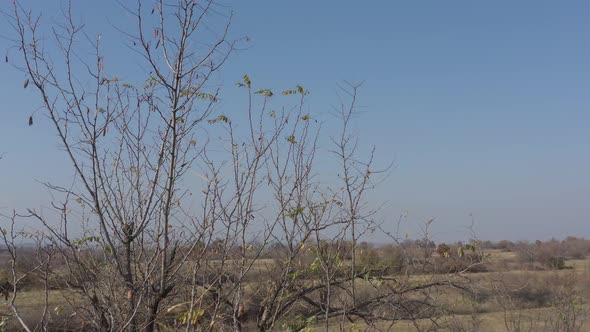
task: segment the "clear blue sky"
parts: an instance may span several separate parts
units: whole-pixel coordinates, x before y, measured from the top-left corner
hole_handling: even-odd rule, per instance
[[[586,1],[315,1],[225,1],[234,11],[233,35],[251,37],[249,49],[235,54],[220,78],[227,86],[226,101],[235,93],[231,85],[247,72],[259,86],[280,89],[299,83],[311,90],[309,109],[313,112],[326,115],[337,102],[337,84],[343,80],[364,82],[360,97],[363,113],[355,122],[364,144],[377,146],[380,162],[395,161],[396,166],[391,176],[372,196],[375,201],[386,202],[381,219],[394,221],[400,213],[407,211],[410,231],[416,232],[416,223],[435,217],[435,238],[446,240],[462,239],[473,214],[479,237],[493,239],[541,239],[570,235],[590,237],[590,61],[590,4]],[[23,75],[7,64],[0,63],[0,151],[6,154],[0,165],[0,208],[39,206],[47,203],[48,197],[39,181],[67,179],[72,173],[58,151],[57,142],[46,120],[37,116],[35,127],[27,127],[27,116],[40,102],[32,90],[22,90]],[[110,22],[124,28],[127,21],[121,10],[111,1],[73,1],[80,19],[93,31],[101,31],[113,55],[123,48]],[[28,0],[23,2],[44,12],[46,21],[56,17],[55,1]],[[110,62],[122,68],[134,65],[122,57]],[[12,43],[0,37],[0,50],[3,54]],[[7,28],[0,17],[0,35],[9,35]],[[232,104],[227,102],[225,113],[231,113]]]

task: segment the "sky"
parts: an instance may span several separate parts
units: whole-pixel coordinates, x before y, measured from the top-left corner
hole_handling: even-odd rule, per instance
[[[378,216],[385,228],[393,228],[400,215],[405,216],[407,230],[416,235],[422,222],[434,218],[432,229],[435,239],[446,241],[464,239],[472,222],[478,236],[483,239],[535,240],[572,235],[590,237],[590,130],[590,20],[590,4],[586,1],[387,1],[316,1],[224,0],[224,9],[233,11],[232,35],[236,37],[247,36],[251,39],[246,48],[234,53],[219,78],[229,101],[221,106],[231,113],[236,92],[232,84],[248,73],[258,86],[284,89],[299,83],[311,91],[307,107],[330,124],[330,112],[339,104],[338,87],[343,81],[363,82],[359,97],[360,113],[355,117],[354,128],[360,134],[362,153],[374,144],[377,149],[377,164],[395,163],[391,174],[370,196],[371,202],[382,207]],[[23,90],[24,75],[9,64],[0,63],[0,151],[4,156],[0,163],[0,209],[46,206],[49,199],[42,181],[66,181],[73,174],[46,118],[36,117],[34,127],[27,127],[28,116],[41,102],[32,89]],[[119,33],[113,27],[132,28],[124,13],[114,1],[77,0],[74,4],[76,16],[90,31],[103,33],[106,51],[113,54],[111,66],[122,69],[137,65],[127,57],[116,55],[124,50]],[[24,5],[41,12],[47,22],[55,21],[63,1],[27,0]],[[17,56],[5,20],[0,15],[0,53]],[[0,8],[9,9],[6,0]]]

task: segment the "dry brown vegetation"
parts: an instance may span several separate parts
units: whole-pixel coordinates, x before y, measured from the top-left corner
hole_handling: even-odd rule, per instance
[[[590,295],[590,260],[579,255],[580,251],[589,251],[590,241],[584,239],[568,238],[562,241],[555,240],[514,245],[510,248],[494,249],[497,245],[487,245],[490,249],[480,249],[481,243],[473,242],[474,246],[453,244],[435,244],[430,241],[408,241],[398,244],[377,247],[367,243],[360,243],[358,254],[359,274],[355,302],[368,304],[365,313],[352,320],[336,315],[322,322],[318,318],[317,306],[325,305],[327,295],[322,287],[304,297],[294,298],[295,302],[273,329],[297,331],[301,330],[416,331],[586,331],[590,313],[587,300]],[[17,267],[17,273],[26,276],[17,292],[16,303],[22,318],[31,327],[41,320],[46,304],[49,316],[47,328],[51,330],[80,329],[84,322],[76,317],[76,307],[84,301],[68,288],[67,276],[49,281],[49,291],[45,292],[45,281],[42,275],[25,273],[32,268],[24,263]],[[241,314],[244,330],[256,329],[261,310],[284,264],[284,257],[276,245],[264,251],[262,258],[250,257],[253,265],[244,280],[245,298]],[[188,304],[191,300],[192,280],[188,279],[178,285],[174,297],[168,302],[161,314],[159,329],[173,331],[186,326]],[[308,242],[309,248],[292,267],[291,282],[302,287],[318,284],[322,278],[321,267],[314,265],[319,248]],[[350,306],[348,292],[335,286],[330,295],[331,306]],[[336,247],[342,248],[341,272],[346,272],[352,261],[347,254],[350,243],[342,243]],[[397,296],[381,303],[372,300],[383,293],[383,288],[395,289]],[[218,280],[220,290],[234,285],[237,277],[228,270],[225,280]],[[24,248],[22,262],[34,261],[35,250]],[[5,323],[8,330],[18,330],[21,326],[15,318],[9,318]],[[548,252],[564,259],[562,264],[547,263]],[[207,329],[199,324],[207,320],[201,316],[191,324],[196,330]],[[214,276],[215,265],[223,263],[213,254],[210,276]],[[413,290],[414,285],[434,285],[440,281],[444,282],[434,287]],[[65,267],[55,265],[54,269],[67,273]],[[205,296],[201,301],[215,303],[214,299]],[[4,255],[3,264],[7,267],[8,257]],[[2,278],[9,279],[10,275],[5,272]]]
[[[104,53],[101,35],[89,36],[83,24],[77,22],[73,2],[61,10],[64,18],[48,21],[14,1],[8,13],[2,12],[12,28],[18,56],[5,57],[23,73],[24,87],[35,91],[42,111],[51,127],[74,174],[71,183],[44,184],[51,194],[48,208],[1,212],[2,270],[0,289],[6,297],[1,310],[0,328],[7,330],[44,331],[67,330],[102,331],[302,331],[317,330],[518,331],[582,331],[587,318],[588,240],[573,238],[532,243],[491,242],[434,243],[429,236],[429,222],[425,222],[423,238],[414,240],[387,231],[375,220],[379,204],[368,201],[367,194],[383,181],[390,167],[375,167],[375,148],[363,150],[353,128],[359,85],[343,84],[330,130],[325,132],[306,104],[309,92],[301,85],[276,93],[244,75],[235,85],[243,94],[242,107],[225,115],[218,104],[223,95],[216,77],[231,53],[249,38],[230,38],[231,14],[211,0],[192,0],[117,2],[133,22],[119,32],[140,72],[112,72],[114,60]],[[390,245],[377,247],[365,241],[371,235],[389,239]],[[332,166],[328,175],[316,159],[319,154]]]

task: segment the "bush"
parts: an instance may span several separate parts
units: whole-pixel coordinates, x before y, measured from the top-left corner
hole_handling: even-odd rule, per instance
[[[505,240],[503,240],[496,243],[495,248],[500,250],[510,252],[513,250],[514,245],[512,242]]]
[[[561,270],[565,268],[565,260],[563,257],[557,256],[550,256],[545,263],[549,268],[554,269]]]
[[[379,266],[380,260],[379,254],[377,250],[373,248],[367,248],[369,247],[365,248],[360,248],[359,252],[358,261],[360,267],[364,267],[370,269],[371,269],[375,268]]]
[[[573,259],[581,259],[585,258],[590,251],[590,241],[582,238],[568,237],[564,240],[563,240],[561,245],[563,254],[565,257]]]
[[[383,254],[382,257],[381,262],[386,268],[385,273],[390,274],[394,274],[399,273],[403,271],[407,264],[408,258],[402,248],[398,246],[389,245],[382,249]]]
[[[565,260],[562,254],[562,248],[560,242],[553,240],[545,242],[537,241],[535,246],[534,253],[535,260],[540,263],[545,267],[551,269],[555,269],[559,270],[565,268]]]
[[[513,294],[515,298],[523,302],[523,303],[531,305],[535,307],[540,307],[548,305],[552,299],[552,294],[551,290],[547,287],[534,287],[528,286],[518,290]]]
[[[444,243],[442,243],[438,245],[435,251],[441,257],[447,257],[451,254],[450,253],[451,248],[447,245]]]

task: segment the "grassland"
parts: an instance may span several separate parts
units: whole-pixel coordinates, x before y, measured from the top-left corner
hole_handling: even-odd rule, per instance
[[[392,323],[384,321],[367,324],[361,320],[352,323],[348,321],[344,322],[337,319],[330,319],[327,330],[332,331],[448,331],[454,332],[469,331],[590,331],[590,323],[586,322],[590,315],[587,303],[590,298],[590,258],[566,260],[563,268],[559,270],[537,269],[521,262],[521,258],[518,253],[495,250],[488,250],[486,258],[490,271],[469,274],[475,296],[470,296],[458,291],[448,291],[437,294],[439,303],[445,307],[445,312],[429,319],[401,320]],[[67,296],[59,290],[52,290],[47,295],[41,290],[23,290],[18,292],[15,303],[23,319],[28,322],[34,322],[40,320],[47,302],[47,315],[51,315],[54,322],[54,330],[67,330],[68,325],[76,321],[76,316],[71,310],[67,298],[71,301],[71,294]],[[272,265],[273,261],[269,259],[257,261],[251,273],[262,276],[267,267]],[[7,320],[6,331],[16,331],[20,330],[17,320],[12,317]],[[0,311],[9,317],[11,309],[7,302],[0,300]],[[315,325],[308,326],[308,330],[326,330],[326,322],[319,322]],[[431,275],[412,275],[413,280],[434,277]],[[574,327],[568,327],[567,323],[573,323]]]

